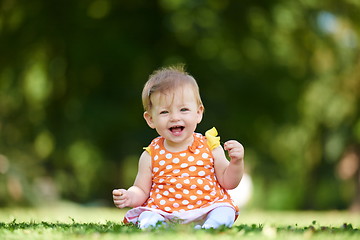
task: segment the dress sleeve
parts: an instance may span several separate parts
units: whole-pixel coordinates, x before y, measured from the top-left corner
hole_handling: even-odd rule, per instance
[[[207,140],[207,144],[209,145],[211,151],[219,146],[220,146],[220,137],[216,135],[218,135],[218,133],[215,127],[214,127],[209,130],[205,132],[205,136]]]

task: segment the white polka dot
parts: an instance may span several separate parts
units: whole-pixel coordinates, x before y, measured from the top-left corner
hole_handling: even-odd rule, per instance
[[[192,189],[196,189],[198,187],[195,185],[191,185],[190,189],[191,188]]]
[[[162,198],[162,195],[158,194],[157,194],[156,198],[158,199]]]
[[[189,169],[189,171],[193,172],[196,171],[196,167],[195,166],[191,166]]]
[[[186,184],[189,184],[190,182],[190,180],[189,179],[185,179],[183,182]]]
[[[188,205],[187,208],[189,209],[193,209],[195,207],[192,205]]]
[[[184,173],[180,176],[183,177],[188,177],[191,176],[187,173]]]
[[[163,189],[165,187],[163,185],[159,185],[158,187],[159,189]]]
[[[168,165],[167,164],[166,169],[168,169],[168,170],[172,168],[172,165]]]
[[[203,153],[202,156],[202,158],[206,159],[206,157],[207,159],[209,155],[207,153]]]
[[[154,172],[158,172],[159,170],[159,168],[158,167],[154,167],[153,170]]]
[[[168,153],[168,155],[167,153],[165,157],[168,159],[171,159],[172,158],[172,154]]]
[[[207,185],[205,185],[204,188],[206,190],[210,190],[210,187]]]
[[[209,196],[205,196],[204,199],[209,200],[212,198]]]
[[[192,162],[193,161],[196,159],[192,156],[189,156],[188,159],[188,161]]]
[[[173,198],[169,198],[169,201],[174,202],[176,200]]]
[[[199,161],[198,160],[196,164],[201,166],[204,165],[204,162],[200,160]]]
[[[158,153],[163,154],[165,153],[165,150],[162,150]]]
[[[176,188],[180,189],[181,187],[182,189],[182,184],[178,183],[177,185],[176,183]]]
[[[164,208],[166,212],[167,211],[170,212],[171,210],[171,208],[170,207],[166,207]]]
[[[160,203],[161,205],[165,205],[166,203],[166,201],[165,200],[161,200]]]
[[[159,177],[160,176],[164,175],[164,171],[162,171],[159,173]]]
[[[204,193],[200,190],[197,190],[197,194],[202,195]]]
[[[176,164],[180,162],[180,159],[179,158],[175,158],[171,161]]]
[[[182,195],[181,194],[177,194],[176,193],[175,198],[181,199],[182,197]]]
[[[159,163],[159,165],[163,166],[165,163],[164,159],[163,161],[162,159]]]
[[[159,149],[161,147],[159,145],[155,145],[154,149]]]
[[[169,191],[167,191],[163,192],[164,197],[165,196],[168,196],[169,195]]]
[[[173,193],[177,191],[173,188],[169,188],[169,191]]]
[[[172,205],[176,208],[178,208],[180,206],[179,203],[175,203]]]
[[[205,174],[205,171],[199,171],[198,174],[200,176],[205,176],[206,172]]]
[[[175,183],[177,180],[174,178],[170,179],[171,184],[172,183]]]
[[[160,190],[158,189],[156,189],[155,192],[156,193],[160,192]]]
[[[165,179],[159,179],[159,183],[161,183],[165,181]]]
[[[199,154],[200,152],[199,148],[198,150],[197,148],[194,153],[195,154]]]
[[[185,168],[189,165],[186,163],[185,163],[181,164],[182,169],[183,168]]]
[[[180,172],[180,169],[177,169],[173,170],[173,173],[176,174]]]
[[[214,192],[213,190],[210,194],[210,195],[215,196],[216,194],[215,190]]]
[[[189,190],[185,189],[183,191],[184,194],[189,194],[190,193]]]
[[[198,200],[196,204],[198,205],[201,205],[202,203],[202,201],[200,200],[199,201]]]
[[[159,156],[157,155],[155,155],[154,158],[154,160],[158,160]]]
[[[196,200],[197,198],[197,196],[193,195],[189,197],[191,198],[190,199],[192,200]]]
[[[199,184],[203,184],[203,180],[202,179],[198,179],[197,182]]]
[[[180,156],[185,157],[186,155],[186,153],[181,153]]]
[[[182,204],[187,205],[189,204],[189,201],[188,200],[184,200],[183,199]]]

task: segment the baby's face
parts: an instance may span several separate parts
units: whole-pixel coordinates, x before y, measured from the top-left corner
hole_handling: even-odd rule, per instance
[[[194,90],[186,85],[164,93],[158,92],[154,93],[151,97],[152,105],[152,109],[144,114],[146,120],[150,127],[155,128],[159,134],[167,140],[167,144],[171,144],[175,146],[180,146],[188,144],[190,145],[193,139],[193,134],[196,128],[197,124],[201,121],[203,112],[203,106],[198,104]]]

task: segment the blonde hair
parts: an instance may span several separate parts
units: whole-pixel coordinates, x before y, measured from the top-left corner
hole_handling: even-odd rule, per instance
[[[151,96],[153,93],[158,92],[164,93],[164,92],[175,89],[182,86],[187,85],[187,84],[191,86],[193,90],[199,106],[203,105],[201,99],[198,85],[195,79],[191,75],[186,72],[183,64],[179,65],[165,67],[155,71],[151,74],[143,89],[142,94],[142,100],[143,106],[145,111],[150,111],[152,107]]]

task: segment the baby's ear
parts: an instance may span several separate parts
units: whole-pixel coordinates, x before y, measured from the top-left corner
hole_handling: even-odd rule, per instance
[[[153,121],[153,119],[151,115],[148,111],[145,111],[143,115],[145,120],[146,120],[147,123],[150,128],[154,129],[155,127]]]
[[[204,110],[204,106],[202,105],[201,104],[198,108],[197,112],[198,116],[198,120],[197,123],[200,123],[202,120]]]

